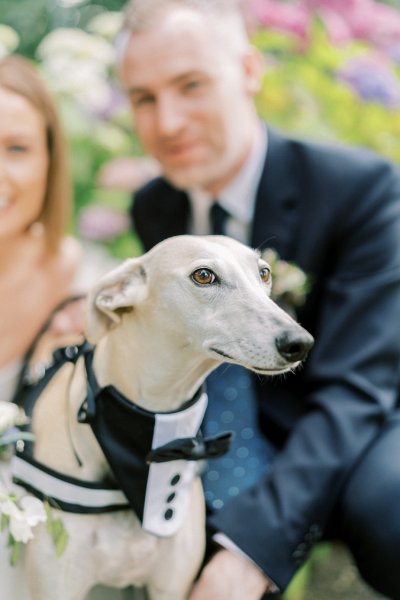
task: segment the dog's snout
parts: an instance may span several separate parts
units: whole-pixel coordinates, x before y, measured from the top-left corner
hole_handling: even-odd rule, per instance
[[[287,331],[275,339],[275,343],[279,354],[289,362],[296,362],[304,360],[314,343],[312,336],[305,331],[299,333],[297,329],[296,331]]]

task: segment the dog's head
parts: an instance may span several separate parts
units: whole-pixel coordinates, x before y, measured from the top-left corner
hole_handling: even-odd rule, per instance
[[[269,265],[254,251],[234,240],[221,236],[178,236],[164,241],[139,258],[128,260],[101,280],[89,296],[86,334],[90,342],[95,343],[108,332],[125,323],[127,328],[133,327],[148,328],[148,335],[159,337],[160,343],[166,336],[172,348],[191,348],[216,361],[237,363],[263,374],[282,372],[298,365],[306,356],[313,343],[312,337],[270,299],[271,277]]]

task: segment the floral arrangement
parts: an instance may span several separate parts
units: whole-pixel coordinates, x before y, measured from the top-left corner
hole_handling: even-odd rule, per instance
[[[262,258],[271,266],[272,280],[272,290],[271,297],[286,310],[295,316],[296,309],[302,306],[310,289],[310,278],[296,264],[282,260],[274,249],[268,248],[262,252]]]
[[[348,143],[368,147],[400,163],[400,11],[393,0],[382,2],[375,0],[242,0],[247,13],[253,41],[264,57],[265,73],[257,101],[260,116],[270,124],[297,136],[316,138],[321,141]],[[56,98],[61,109],[70,146],[75,189],[76,208],[73,229],[80,235],[103,244],[115,255],[122,258],[139,253],[140,246],[129,231],[124,215],[130,202],[129,192],[103,190],[97,182],[100,168],[111,159],[123,156],[141,156],[142,152],[132,126],[128,106],[113,69],[116,57],[114,40],[123,18],[119,9],[125,2],[115,0],[102,3],[86,0],[64,0],[57,4],[58,26],[44,36],[38,31],[33,57]],[[26,35],[22,37],[23,25],[17,34],[10,26],[0,24],[0,55],[25,47]],[[38,0],[35,6],[45,9],[45,2]],[[9,1],[11,15],[14,3]],[[111,206],[110,218],[105,217]],[[116,10],[105,10],[106,5]]]
[[[23,410],[15,404],[10,402],[0,401],[0,458],[2,458],[11,444],[15,443],[19,440],[24,439],[31,440],[33,436],[29,433],[19,431],[16,427],[24,425],[28,422],[28,420]]]
[[[118,191],[109,192],[96,183],[101,167],[113,158],[126,155],[137,156],[141,154],[138,143],[132,132],[131,118],[126,98],[119,86],[114,70],[116,51],[113,41],[121,25],[122,13],[117,11],[104,11],[91,19],[84,30],[76,27],[59,27],[48,33],[40,42],[36,51],[36,57],[41,74],[56,98],[61,112],[71,151],[70,155],[75,189],[75,217],[72,227],[80,237],[104,245],[115,255],[124,258],[140,251],[131,234],[127,211],[130,200],[129,194]]]
[[[54,543],[56,555],[61,555],[68,540],[68,535],[61,520],[53,518],[50,506],[45,502],[29,495],[18,496],[12,487],[11,483],[5,475],[6,471],[1,468],[1,462],[9,459],[12,452],[11,446],[21,440],[32,440],[32,434],[18,430],[18,427],[27,423],[26,415],[21,408],[10,402],[0,401],[0,532],[8,531],[8,538],[7,543],[10,550],[10,561],[12,565],[16,564],[20,556],[24,544],[34,537],[34,528],[40,523],[47,522],[47,529]]]
[[[343,142],[370,148],[400,163],[400,11],[393,6],[373,0],[243,0],[252,15],[251,24],[254,42],[264,55],[266,70],[258,102],[259,112],[267,121],[292,134],[337,143]]]

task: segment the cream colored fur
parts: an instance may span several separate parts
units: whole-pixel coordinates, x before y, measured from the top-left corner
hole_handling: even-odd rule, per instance
[[[277,352],[276,338],[288,331],[309,342],[311,337],[269,298],[270,284],[261,281],[260,270],[266,265],[255,252],[229,238],[181,236],[164,241],[142,257],[128,260],[100,281],[90,293],[87,306],[87,338],[96,345],[93,368],[101,386],[112,384],[134,402],[151,410],[168,411],[175,409],[192,396],[209,373],[223,362],[237,363],[262,374],[282,373],[298,366]],[[35,538],[28,544],[26,562],[33,600],[81,600],[93,586],[100,583],[121,588],[129,584],[146,585],[151,600],[184,600],[201,563],[204,549],[204,506],[201,486],[198,479],[193,486],[191,503],[184,525],[175,537],[159,539],[143,531],[133,512],[126,510],[111,514],[87,515],[60,513],[70,537],[65,553],[57,559],[44,526],[36,529]],[[79,478],[97,481],[110,472],[109,468],[89,426],[76,423],[76,415],[85,395],[85,382],[82,359],[74,366],[66,364],[52,380],[39,399],[33,422],[33,429],[36,436],[36,458],[49,466]],[[213,284],[196,284],[192,275],[197,269],[209,269],[218,276]],[[82,467],[76,462],[73,446],[82,461]]]

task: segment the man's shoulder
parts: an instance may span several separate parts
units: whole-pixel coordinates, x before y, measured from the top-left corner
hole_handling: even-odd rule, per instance
[[[363,147],[347,145],[342,143],[307,140],[279,134],[273,137],[271,147],[271,159],[278,169],[280,163],[285,165],[284,169],[292,174],[292,179],[300,190],[310,190],[319,197],[315,202],[326,206],[331,204],[331,200],[334,195],[336,205],[354,203],[359,199],[363,201],[391,202],[400,196],[400,168],[394,162],[372,150]],[[313,193],[309,193],[307,197],[312,198]],[[325,203],[324,198],[329,199]]]
[[[400,172],[398,168],[391,160],[369,148],[346,144],[339,142],[327,142],[316,140],[304,140],[293,137],[286,139],[295,154],[304,161],[305,165],[310,165],[310,167],[317,167],[325,174],[332,172],[335,176],[339,172],[343,174],[348,173],[355,176],[374,173],[374,177],[381,172],[382,176],[386,174],[393,173],[400,177]]]
[[[268,153],[259,195],[259,206],[267,207],[267,202],[271,203],[271,189],[278,189],[277,197],[291,197],[301,204],[302,215],[324,215],[324,219],[337,219],[340,214],[342,222],[351,218],[366,222],[368,215],[380,213],[388,207],[398,203],[400,196],[400,169],[388,159],[368,149],[336,143],[329,143],[292,137],[273,131],[269,139]]]

